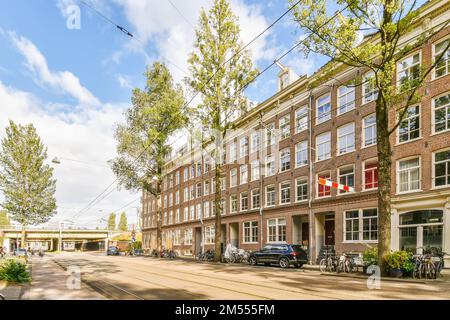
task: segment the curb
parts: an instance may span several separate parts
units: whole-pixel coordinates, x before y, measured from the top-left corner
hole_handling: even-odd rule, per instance
[[[424,279],[420,280],[408,279],[397,278],[381,277],[380,280],[385,281],[411,283],[419,284],[423,284],[436,283],[436,282],[441,283],[445,281],[441,279]],[[365,276],[361,275],[349,274],[341,273],[343,274],[331,273],[321,273],[323,272],[319,273],[322,275],[334,277],[338,277],[354,279],[368,279],[369,275]]]

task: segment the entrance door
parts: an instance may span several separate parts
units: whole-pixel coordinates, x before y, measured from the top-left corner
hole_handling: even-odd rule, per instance
[[[333,220],[325,220],[325,245],[335,245],[335,221]]]
[[[308,246],[309,244],[309,224],[307,221],[306,223],[302,223],[302,238],[301,236],[302,241],[302,245],[304,246]]]

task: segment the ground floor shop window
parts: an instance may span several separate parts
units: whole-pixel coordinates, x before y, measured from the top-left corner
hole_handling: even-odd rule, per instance
[[[432,247],[442,249],[443,245],[443,210],[420,210],[401,214],[400,214],[399,237],[399,248],[402,250],[407,250],[416,253],[422,253],[424,248]]]
[[[273,219],[269,219],[268,222],[268,242],[279,242],[286,241],[286,219],[282,218],[277,218]]]
[[[258,241],[258,222],[256,221],[251,221],[249,222],[245,222],[243,223],[244,233],[244,243],[257,243]]]
[[[208,244],[214,244],[214,240],[215,232],[214,226],[209,226],[205,227],[205,243]]]
[[[345,241],[377,241],[378,225],[378,219],[377,208],[371,209],[363,209],[347,211],[344,214],[344,225]]]

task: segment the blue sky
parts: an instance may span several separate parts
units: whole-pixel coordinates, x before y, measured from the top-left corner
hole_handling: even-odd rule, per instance
[[[114,125],[122,120],[122,113],[130,105],[131,87],[143,87],[145,66],[156,60],[168,59],[187,71],[187,54],[192,50],[193,30],[201,7],[209,8],[212,2],[207,0],[171,0],[183,14],[183,18],[166,0],[96,0],[86,1],[116,23],[130,30],[141,42],[134,41],[120,32],[112,25],[77,0],[1,0],[0,20],[0,138],[9,119],[24,123],[32,122],[48,147],[49,158],[57,156],[63,159],[61,165],[55,167],[55,174],[57,178],[59,213],[53,220],[70,218],[82,209],[115,178],[105,163],[115,155],[115,143],[112,136]],[[247,42],[266,27],[286,10],[289,3],[285,0],[262,1],[250,0],[232,0],[232,7],[240,19],[242,41]],[[300,35],[290,16],[286,17],[250,47],[254,62],[261,70],[294,44]],[[137,198],[139,195],[122,190],[116,191],[77,218],[77,222],[89,224],[97,223],[99,218]],[[276,92],[276,76],[279,70],[275,66],[245,92],[251,100],[261,102]],[[315,56],[305,59],[301,53],[293,52],[281,62],[292,67],[299,74],[310,74],[324,63],[325,59]],[[81,10],[81,29],[73,30],[66,28],[67,7],[77,3]],[[169,64],[176,81],[181,81],[185,74]],[[137,202],[126,210],[132,222],[135,216]]]

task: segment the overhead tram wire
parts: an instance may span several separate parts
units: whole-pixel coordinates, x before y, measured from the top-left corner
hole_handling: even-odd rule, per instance
[[[136,201],[140,200],[140,197],[137,198],[119,208],[111,211],[111,213],[115,213],[126,209],[136,202]],[[104,219],[110,215],[110,213],[107,214],[99,218],[94,220],[90,220],[83,224],[82,226],[84,226],[92,222],[100,221],[103,219]]]
[[[257,73],[254,77],[243,86],[237,90],[239,91],[244,90],[261,75],[266,72],[274,65],[280,60],[290,53],[306,41],[311,35],[310,34],[279,57],[273,62],[261,71]],[[321,29],[323,27],[327,24],[339,14],[348,8],[351,5],[349,4],[343,8],[339,10],[330,18],[317,28]],[[109,189],[109,187],[113,185],[120,178],[116,178],[101,194],[94,199],[91,203],[95,203],[95,199],[96,200]],[[185,109],[194,99],[198,95],[199,91],[197,91],[194,95],[181,109]],[[140,157],[142,157],[148,147],[146,147],[135,159],[133,163],[139,160]],[[248,43],[251,43],[257,39],[262,33],[259,34]],[[289,11],[293,9],[293,7],[299,3],[298,1],[297,3],[288,9]],[[208,82],[212,80],[212,76],[206,81]],[[231,58],[223,63],[225,64],[231,60]],[[242,48],[238,53],[236,53],[233,57],[243,50]],[[269,29],[267,28],[264,30],[266,31]],[[273,23],[271,26],[275,25]],[[216,74],[215,72],[213,76]],[[82,214],[86,212],[80,213]]]
[[[178,13],[185,21],[188,25],[190,25],[195,31],[195,28],[193,24],[188,20],[178,8],[171,0],[168,0],[168,1],[170,4]]]
[[[80,2],[98,15],[106,21],[111,24],[124,34],[129,37],[133,39],[139,43],[146,56],[148,57],[147,53],[145,51],[145,46],[143,42],[137,38],[129,31],[124,27],[116,23],[87,2],[83,0],[79,0]],[[170,60],[165,57],[160,57],[164,60],[165,60],[170,64],[186,75],[188,73],[179,66]]]

